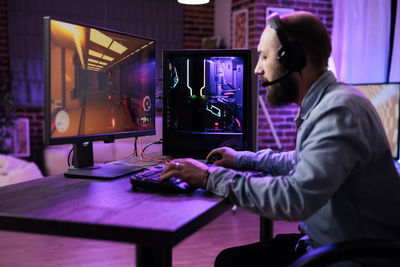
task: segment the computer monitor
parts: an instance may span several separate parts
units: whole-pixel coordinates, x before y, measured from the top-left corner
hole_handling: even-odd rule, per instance
[[[400,92],[400,83],[380,83],[378,84],[353,84],[353,86],[362,92],[371,102],[375,107],[382,121],[384,129],[386,133],[392,151],[393,159],[399,159],[399,114]]]
[[[205,158],[210,151],[215,148],[225,146],[231,147],[237,150],[246,150],[255,151],[257,147],[257,126],[258,102],[257,77],[253,74],[254,66],[257,60],[256,51],[248,50],[220,50],[167,50],[163,52],[163,154],[179,157]]]
[[[93,164],[93,156],[92,141],[112,142],[118,138],[138,137],[155,134],[155,41],[151,39],[92,26],[45,17],[44,22],[45,95],[45,145],[66,144],[73,144],[73,165],[65,175],[69,177],[80,177],[115,178],[135,170],[135,166],[105,164]]]

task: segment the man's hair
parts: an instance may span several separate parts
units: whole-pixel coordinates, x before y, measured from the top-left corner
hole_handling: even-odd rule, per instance
[[[302,11],[299,11],[290,13],[281,17],[283,26],[290,41],[295,41],[300,42],[304,49],[306,55],[307,63],[312,65],[317,68],[322,69],[327,67],[329,58],[332,50],[331,41],[328,33],[321,21],[316,16],[311,13]]]

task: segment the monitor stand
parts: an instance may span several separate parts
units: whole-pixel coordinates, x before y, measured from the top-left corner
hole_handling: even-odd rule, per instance
[[[93,146],[92,142],[84,142],[86,143],[73,144],[73,166],[68,168],[67,172],[63,173],[66,177],[75,178],[98,179],[113,179],[127,175],[131,173],[137,172],[143,169],[143,167],[120,164],[106,163],[94,164],[93,155]]]

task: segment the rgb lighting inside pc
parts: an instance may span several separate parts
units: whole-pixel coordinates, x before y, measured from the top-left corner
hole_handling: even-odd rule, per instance
[[[180,53],[164,53],[164,107],[164,119],[163,136],[165,145],[163,146],[165,154],[180,154],[180,156],[205,156],[213,147],[228,146],[238,150],[249,148],[248,137],[251,126],[251,94],[252,90],[249,69],[251,69],[250,58],[250,53],[233,53],[201,52],[188,51]]]

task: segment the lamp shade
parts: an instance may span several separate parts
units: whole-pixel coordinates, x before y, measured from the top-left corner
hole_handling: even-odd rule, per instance
[[[198,5],[205,4],[209,3],[209,0],[178,0],[178,2],[182,4],[193,5]]]

